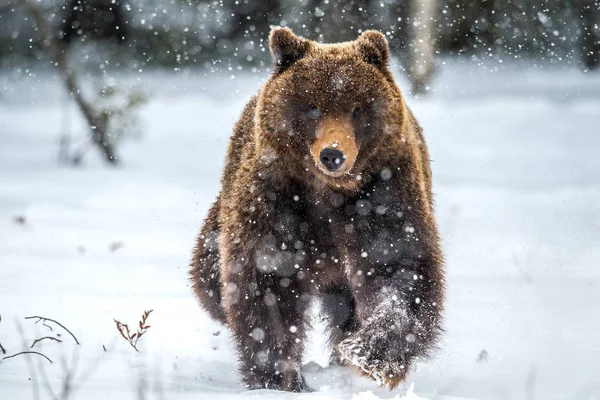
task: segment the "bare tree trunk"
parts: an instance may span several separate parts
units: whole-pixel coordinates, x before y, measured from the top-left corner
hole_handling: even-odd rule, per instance
[[[87,121],[92,133],[92,140],[99,148],[104,158],[109,164],[114,165],[118,163],[117,157],[113,146],[108,139],[107,127],[107,119],[97,112],[90,103],[83,98],[82,93],[78,85],[74,71],[68,68],[66,56],[66,49],[63,45],[56,41],[46,23],[38,7],[29,0],[21,0],[33,18],[43,42],[43,48],[45,48],[53,61],[53,63],[58,69],[67,90],[73,98]]]
[[[433,75],[434,70],[435,52],[435,28],[434,21],[435,13],[438,7],[437,0],[413,0],[411,11],[411,18],[413,30],[412,35],[412,47],[408,58],[409,66],[408,70],[412,85],[412,90],[413,94],[421,94],[425,93]]]

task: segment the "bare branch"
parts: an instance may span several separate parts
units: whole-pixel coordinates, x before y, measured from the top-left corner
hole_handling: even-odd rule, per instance
[[[41,321],[48,321],[54,323],[59,326],[71,335],[77,344],[79,345],[80,343],[73,333],[67,328],[63,325],[57,321],[49,318],[38,316],[32,316],[28,317],[25,317],[25,319],[32,319],[36,318],[39,320],[34,323],[38,323]]]
[[[51,363],[53,363],[53,361],[45,355],[39,352],[33,351],[24,351],[8,356],[4,357],[3,360],[9,359],[20,355],[27,354],[36,354],[43,357],[49,361]]]
[[[55,330],[49,325],[48,325],[44,322],[41,324],[46,327],[51,331],[53,332]]]
[[[61,342],[63,341],[59,339],[54,337],[48,336],[47,336],[35,340],[30,347],[31,348],[32,348],[39,342],[46,339],[52,340],[57,342]]]

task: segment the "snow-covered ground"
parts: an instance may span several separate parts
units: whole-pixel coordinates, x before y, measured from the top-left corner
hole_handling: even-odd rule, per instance
[[[237,377],[235,356],[227,330],[210,320],[193,298],[187,278],[187,266],[197,230],[217,192],[228,136],[244,104],[266,76],[246,73],[224,74],[145,72],[126,80],[150,91],[150,102],[142,109],[143,136],[121,147],[123,165],[116,169],[105,166],[93,150],[79,169],[57,165],[56,158],[64,95],[56,79],[49,73],[19,79],[7,72],[0,75],[0,344],[12,355],[37,338],[62,332],[61,343],[45,341],[34,346],[55,361],[51,364],[37,355],[0,360],[0,400],[27,399],[50,398],[48,385],[59,395],[66,367],[75,372],[75,399],[225,399],[263,397],[270,399],[452,399],[599,400],[600,392],[600,76],[554,67],[533,67],[523,64],[480,66],[452,61],[442,66],[432,96],[408,101],[425,129],[431,152],[438,216],[446,254],[448,275],[447,334],[438,355],[411,374],[406,385],[390,393],[340,368],[324,368],[328,354],[318,330],[306,356],[306,377],[317,392],[304,394],[244,390]],[[135,326],[143,311],[151,309],[150,330],[141,340],[138,354],[118,335],[113,318]],[[78,347],[67,333],[23,318],[38,315],[59,320],[82,342]],[[71,131],[83,137],[86,132],[76,112],[71,108]],[[414,394],[406,394],[410,384],[414,384]]]

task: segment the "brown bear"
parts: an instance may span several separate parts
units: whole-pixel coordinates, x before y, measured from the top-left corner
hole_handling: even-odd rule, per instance
[[[429,158],[422,130],[408,107],[388,68],[389,50],[385,37],[377,31],[366,31],[355,41],[338,44],[321,44],[296,36],[288,28],[274,28],[270,35],[270,49],[274,59],[274,71],[262,89],[247,104],[231,138],[219,196],[211,208],[199,236],[190,268],[195,293],[211,316],[231,328],[239,356],[240,372],[247,387],[299,391],[307,389],[300,372],[308,322],[307,311],[312,299],[319,299],[330,325],[335,359],[391,389],[404,380],[415,360],[427,356],[434,347],[441,331],[441,317],[444,295],[444,269],[439,237],[433,212]]]

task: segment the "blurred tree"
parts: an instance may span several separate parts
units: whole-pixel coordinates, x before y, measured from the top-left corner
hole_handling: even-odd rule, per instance
[[[437,0],[413,0],[411,8],[413,12],[411,17],[413,29],[411,31],[410,40],[411,44],[408,59],[408,73],[411,83],[411,90],[413,94],[425,94],[430,83],[434,72],[435,52],[435,23],[437,11]]]
[[[581,28],[580,41],[580,47],[582,63],[585,68],[592,69],[597,68],[600,63],[600,2],[597,0],[578,0],[580,13]]]
[[[70,43],[75,37],[79,37],[83,40],[113,39],[121,43],[124,41],[127,36],[126,27],[127,29],[126,19],[121,2],[113,0],[67,0],[66,11],[66,15],[60,33],[60,38],[67,43]]]
[[[599,0],[435,0],[435,12],[422,23],[418,18],[432,3],[415,0],[260,0],[125,0],[114,0],[125,15],[115,16],[111,0],[39,0],[37,4],[53,31],[64,30],[67,39],[80,35],[85,38],[109,36],[118,25],[118,39],[122,39],[121,28],[129,31],[128,52],[121,53],[122,63],[136,70],[149,65],[177,67],[187,64],[202,65],[208,68],[241,68],[241,64],[268,65],[265,42],[271,25],[284,25],[307,37],[327,42],[334,42],[354,39],[363,30],[374,28],[382,30],[388,38],[393,52],[411,76],[417,74],[430,75],[431,67],[419,72],[422,66],[415,56],[430,58],[431,50],[440,54],[462,55],[467,54],[477,60],[531,57],[555,63],[580,63],[584,68],[593,69],[599,62]],[[10,5],[12,0],[0,0],[0,63],[21,64],[23,55],[38,60],[42,53],[38,44],[28,42],[34,33],[24,14]],[[100,19],[104,25],[100,30],[84,16],[86,7],[92,4],[92,20]],[[71,2],[66,13],[74,16],[68,18],[60,10],[66,1]],[[108,4],[108,14],[101,18],[100,9]],[[433,17],[434,25],[428,24]]]
[[[497,5],[495,0],[444,0],[440,2],[440,11],[437,15],[438,24],[437,29],[439,37],[439,47],[454,54],[458,54],[489,45],[493,43],[495,39],[496,33],[494,29],[496,23],[495,18]],[[505,5],[505,9],[512,7],[509,0]]]
[[[382,18],[381,21],[386,28],[385,30],[389,41],[392,52],[398,57],[406,62],[409,42],[408,32],[411,32],[411,25],[412,1],[403,1],[387,0],[388,3],[386,9],[387,17]]]
[[[117,159],[113,143],[110,141],[106,118],[94,108],[94,106],[84,98],[77,81],[75,73],[67,64],[66,53],[64,47],[56,40],[46,22],[39,8],[30,0],[20,0],[27,9],[32,17],[41,38],[43,44],[43,48],[46,49],[55,66],[58,68],[66,88],[76,103],[89,125],[93,142],[101,152],[105,160],[110,164],[117,164]]]
[[[375,16],[370,9],[372,2],[371,0],[342,0],[338,1],[326,0],[309,0],[307,6],[308,14],[312,16],[307,21],[308,28],[311,33],[311,37],[317,39],[316,34],[319,40],[329,43],[347,41],[355,39],[359,33],[374,26],[373,19]]]
[[[281,19],[281,5],[280,0],[262,0],[258,1],[252,0],[228,0],[222,5],[232,11],[231,29],[229,35],[232,40],[249,39],[253,39],[261,37],[269,30],[271,25],[278,25]]]

